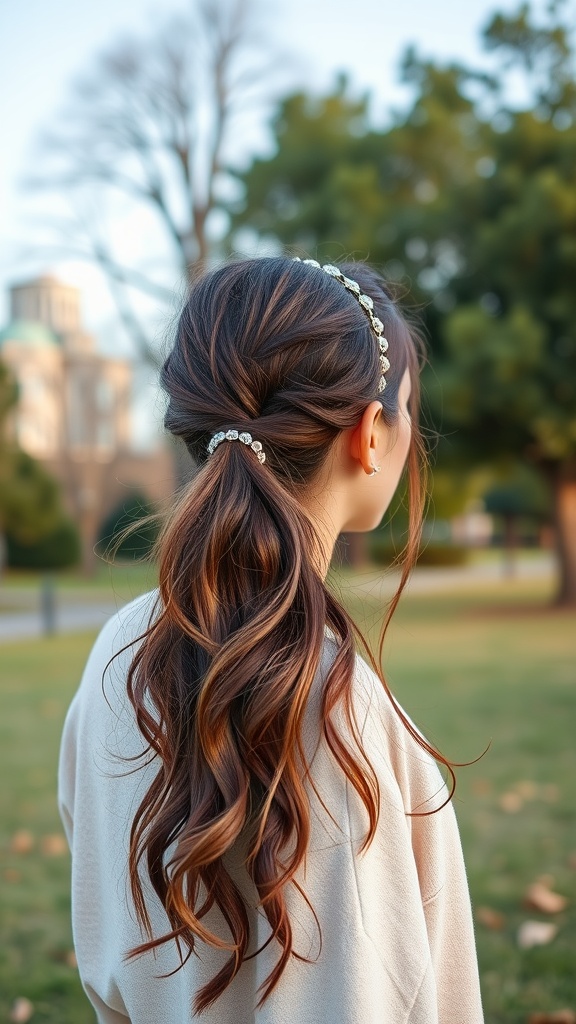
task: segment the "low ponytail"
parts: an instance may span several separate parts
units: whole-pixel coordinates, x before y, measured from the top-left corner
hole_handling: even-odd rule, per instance
[[[307,701],[318,668],[328,619],[339,629],[339,616],[329,615],[326,589],[317,568],[320,545],[311,521],[301,506],[243,444],[223,444],[199,472],[182,497],[160,541],[160,599],[163,610],[145,644],[136,652],[127,686],[142,733],[162,766],[136,813],[131,832],[130,863],[133,896],[142,917],[146,917],[138,870],[142,858],[171,923],[171,936],[153,937],[132,952],[135,956],[173,937],[193,951],[196,939],[230,950],[231,956],[219,973],[197,994],[196,1013],[211,1004],[235,976],[247,954],[249,931],[244,901],[221,861],[248,824],[252,837],[246,862],[281,954],[263,992],[262,1001],[277,982],[292,951],[292,933],[283,888],[292,881],[309,845],[310,820],[301,729]],[[227,945],[201,923],[212,901],[220,907],[232,935]],[[338,757],[350,778],[366,771],[343,745]],[[198,893],[202,882],[208,897],[200,908],[190,907],[185,893]],[[168,863],[163,859],[169,841],[177,836],[177,845]],[[153,700],[156,716],[145,708],[146,692]],[[365,790],[374,805],[375,778]],[[353,647],[348,647],[349,670],[354,658]]]
[[[221,995],[248,957],[249,919],[244,900],[222,859],[242,835],[247,841],[246,866],[280,952],[276,964],[261,987],[260,1006],[277,984],[290,957],[296,956],[284,889],[292,883],[308,902],[295,877],[306,855],[310,836],[309,773],[302,738],[303,718],[329,629],[336,640],[336,652],[322,686],[322,734],[336,761],[366,807],[369,825],[363,848],[374,838],[379,812],[378,782],[363,747],[353,711],[356,633],[369,650],[357,627],[324,583],[322,567],[330,559],[300,496],[318,473],[341,430],[354,426],[375,393],[379,377],[379,354],[362,309],[337,281],[283,258],[242,261],[216,270],[194,285],[181,316],[176,341],[161,373],[169,399],[165,425],[185,443],[198,469],[174,509],[159,540],[159,601],[157,614],[133,656],[127,686],[140,731],[160,768],[135,814],[131,830],[129,861],[132,896],[147,940],[127,954],[134,957],[174,939],[183,965],[200,941],[231,953],[223,967],[196,995],[193,1010],[199,1014]],[[377,275],[363,266],[353,273],[372,297],[389,339],[391,368],[382,401],[384,419],[392,425],[398,414],[398,386],[407,366],[417,390],[418,357],[413,337]],[[163,936],[153,935],[141,885],[143,866],[167,914],[171,930]],[[230,429],[247,430],[262,443],[267,459],[262,464],[248,445],[224,441],[208,456],[208,442],[216,431]],[[214,904],[220,909],[231,935],[227,941],[210,931],[203,921]],[[347,744],[336,719],[343,712],[354,745]],[[416,411],[411,409],[416,441]],[[411,490],[419,491],[416,472]],[[406,727],[424,744],[406,719]]]

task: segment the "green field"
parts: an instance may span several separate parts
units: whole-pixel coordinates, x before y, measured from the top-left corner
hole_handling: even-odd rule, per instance
[[[576,1007],[576,743],[576,632],[574,615],[546,609],[547,585],[510,583],[406,597],[390,629],[384,664],[393,689],[414,720],[447,755],[460,762],[476,758],[489,743],[491,748],[477,764],[459,770],[456,800],[474,904],[498,912],[498,930],[476,924],[487,1024],[521,1024],[532,1012]],[[68,895],[68,864],[55,804],[55,778],[58,742],[64,713],[78,680],[92,637],[84,634],[0,646],[2,709],[0,720],[0,769],[4,782],[0,796],[0,876],[2,880],[2,914],[0,926],[0,1020],[7,1020],[12,1001],[23,995],[34,1003],[33,1023],[78,1024],[95,1020],[81,990],[71,955]],[[371,594],[375,573],[356,579],[343,576],[340,591],[362,627],[374,634],[382,606]],[[545,874],[553,890],[568,897],[568,908],[553,916],[522,907],[526,886]],[[549,944],[521,952],[516,938],[519,925],[527,919],[555,921],[559,933]]]

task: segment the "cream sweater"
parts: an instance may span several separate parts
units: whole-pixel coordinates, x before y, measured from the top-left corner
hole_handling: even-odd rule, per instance
[[[295,891],[288,896],[297,952],[315,959],[311,965],[292,958],[277,988],[258,1011],[256,991],[277,959],[273,943],[245,964],[223,996],[199,1018],[204,1024],[479,1024],[483,1021],[470,902],[457,826],[452,804],[427,817],[407,817],[405,810],[429,810],[443,802],[445,787],[435,762],[414,742],[398,718],[372,669],[357,655],[354,697],[364,743],[381,786],[381,814],[375,839],[362,855],[357,852],[366,828],[365,809],[319,737],[319,705],[322,681],[335,653],[335,638],[327,633],[322,661],[306,713],[304,739],[316,786],[336,821],[332,821],[313,792],[311,844],[299,878],[321,922],[322,946],[311,914]],[[154,592],[132,602],[109,621],[95,643],[64,725],[59,768],[59,806],[72,853],[72,914],[74,941],[81,979],[101,1024],[181,1024],[192,1020],[191,1004],[195,991],[212,977],[227,955],[205,946],[171,977],[160,978],[179,963],[173,943],[163,945],[159,951],[126,963],[124,953],[142,940],[128,892],[126,867],[129,829],[134,812],[156,769],[153,763],[129,774],[132,765],[119,759],[142,751],[142,743],[125,690],[126,671],[134,649],[122,653],[102,677],[109,657],[145,629],[156,596]],[[226,860],[250,907],[252,949],[263,944],[269,929],[242,864],[241,851],[235,848]],[[145,893],[154,931],[160,935],[169,930],[165,912],[148,884]],[[213,909],[204,923],[227,939],[229,935],[218,911]]]

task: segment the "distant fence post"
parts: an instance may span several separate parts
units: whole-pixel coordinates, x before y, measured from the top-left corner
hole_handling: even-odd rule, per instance
[[[56,633],[56,591],[54,577],[50,574],[44,574],[42,578],[41,587],[41,616],[43,633],[47,635]]]

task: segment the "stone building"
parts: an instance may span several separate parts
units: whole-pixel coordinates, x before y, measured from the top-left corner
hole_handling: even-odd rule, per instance
[[[173,459],[162,438],[146,452],[135,450],[131,435],[133,367],[128,359],[108,357],[97,352],[95,339],[82,327],[79,290],[47,275],[10,288],[10,324],[0,332],[0,358],[18,382],[19,400],[9,427],[20,447],[40,462],[60,481],[68,509],[81,529],[84,565],[88,569],[94,561],[93,548],[104,518],[134,490],[144,494],[154,502],[162,502],[173,492],[175,484]]]

